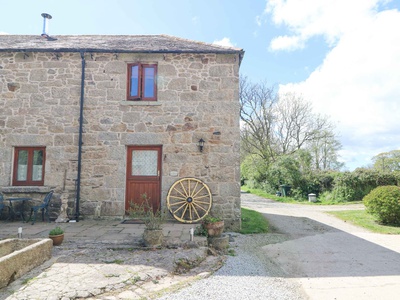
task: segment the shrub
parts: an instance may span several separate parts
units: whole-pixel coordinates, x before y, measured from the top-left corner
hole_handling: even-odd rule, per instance
[[[344,172],[335,177],[334,183],[334,187],[333,191],[335,198],[341,201],[349,201],[360,200],[375,188],[379,186],[390,185],[396,185],[398,181],[396,175],[393,173],[383,173],[375,170],[365,169],[359,168],[352,172]]]
[[[64,233],[64,231],[58,226],[56,227],[51,230],[50,229],[49,235],[52,236],[60,235]]]
[[[242,185],[245,184],[252,188],[261,188],[261,183],[265,181],[266,177],[265,173],[268,168],[267,164],[259,155],[253,154],[245,157],[240,166],[241,172],[241,181]]]
[[[396,186],[380,186],[371,191],[368,195],[363,198],[363,201],[366,207],[367,212],[377,217],[378,221],[384,224],[400,225],[400,188]]]
[[[142,200],[142,204],[137,204],[132,201],[129,208],[128,213],[132,218],[137,218],[143,221],[147,229],[152,230],[160,230],[167,217],[167,214],[159,209],[154,210],[149,198],[148,198],[146,193],[141,195]]]

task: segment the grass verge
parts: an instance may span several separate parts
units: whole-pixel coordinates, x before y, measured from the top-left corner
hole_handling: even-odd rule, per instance
[[[309,202],[308,199],[296,199],[291,197],[287,197],[277,196],[273,194],[270,194],[260,189],[252,189],[244,185],[241,188],[241,190],[261,197],[271,199],[279,202],[286,203],[300,204],[309,205],[346,205],[359,204],[363,202],[361,201],[351,201],[347,202],[329,201],[325,201]]]
[[[347,211],[336,211],[328,212],[336,217],[345,221],[364,228],[371,231],[376,233],[387,234],[400,234],[400,227],[382,225],[378,223],[375,218],[364,210],[349,210]]]
[[[267,219],[260,213],[256,211],[247,209],[242,207],[241,211],[242,215],[241,219],[242,221],[242,227],[239,233],[246,234],[263,233],[267,233],[268,231],[269,225]]]

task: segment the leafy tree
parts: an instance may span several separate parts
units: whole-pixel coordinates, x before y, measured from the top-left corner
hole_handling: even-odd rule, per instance
[[[241,183],[247,185],[251,188],[262,188],[262,183],[266,180],[266,176],[267,168],[265,161],[259,156],[254,154],[251,154],[246,156],[243,160],[241,164]]]
[[[389,152],[384,152],[377,155],[372,158],[373,163],[373,168],[377,170],[392,172],[393,171],[400,171],[400,150],[393,150]]]
[[[293,187],[298,187],[300,184],[302,175],[300,169],[300,165],[299,161],[294,158],[294,156],[288,155],[283,155],[278,158],[270,167],[267,172],[266,182],[270,188],[274,191],[278,189],[280,185],[285,184],[289,185]]]

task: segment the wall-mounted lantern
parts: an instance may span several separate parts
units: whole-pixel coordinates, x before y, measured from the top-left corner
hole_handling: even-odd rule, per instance
[[[204,144],[205,142],[201,137],[200,140],[199,140],[197,145],[198,145],[200,152],[204,151],[203,150]]]

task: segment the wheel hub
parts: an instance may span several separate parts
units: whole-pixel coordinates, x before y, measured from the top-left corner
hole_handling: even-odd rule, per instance
[[[189,197],[185,200],[189,203],[191,203],[193,200],[193,198],[191,197]]]

